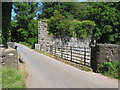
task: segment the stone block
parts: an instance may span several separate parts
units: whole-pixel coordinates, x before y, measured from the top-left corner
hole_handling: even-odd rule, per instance
[[[40,44],[35,44],[35,49],[40,50]]]
[[[9,49],[5,49],[4,54],[5,55],[2,59],[3,63],[2,61],[3,66],[7,67],[8,66],[12,67],[17,69],[18,67],[18,58],[16,50],[12,48],[7,48]]]
[[[7,45],[8,43],[8,48],[15,48],[15,46],[14,42],[8,42]]]

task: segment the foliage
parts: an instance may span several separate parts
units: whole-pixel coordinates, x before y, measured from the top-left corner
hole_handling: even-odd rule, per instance
[[[32,48],[32,45],[28,44],[30,43],[23,42],[19,42],[19,43],[24,45],[30,48]]]
[[[76,37],[85,39],[91,35],[92,34],[92,30],[93,30],[96,24],[92,21],[86,20],[82,21],[75,21],[74,20],[73,25],[75,24],[74,28],[75,26]]]
[[[93,36],[96,38],[98,43],[105,43],[120,44],[120,40],[119,42],[120,36],[120,32],[119,27],[120,21],[119,23],[120,17],[120,13],[119,11],[120,7],[120,3],[112,2],[89,2],[83,3],[85,2],[80,3],[70,2],[42,2],[42,4],[40,6],[39,3],[21,2],[23,3],[14,3],[14,10],[17,15],[14,17],[14,21],[11,22],[12,26],[12,29],[10,33],[8,32],[11,37],[10,39],[13,41],[17,41],[18,42],[20,41],[28,43],[34,47],[34,45],[37,41],[37,21],[33,19],[36,17],[36,18],[39,17],[39,19],[48,19],[49,21],[49,28],[50,34],[54,35],[58,37],[64,37],[69,36],[69,37],[86,38],[93,32]],[[36,13],[40,12],[39,15]],[[41,11],[40,9],[41,7]]]
[[[15,69],[10,67],[6,67],[6,69],[4,66],[2,74],[2,87],[5,88],[25,88],[25,79],[23,73],[22,73]]]
[[[68,28],[67,26],[68,24],[65,21],[63,22],[64,19],[66,18],[64,16],[61,15],[59,11],[57,11],[57,10],[54,12],[54,16],[50,18],[50,20],[49,20],[49,32],[52,33],[53,35],[56,35],[56,36],[65,36],[67,31],[66,28]],[[63,31],[63,30],[65,30]],[[64,33],[63,33],[64,32]]]
[[[5,44],[7,43],[5,42],[7,42],[9,38],[10,24],[11,15],[12,3],[11,2],[7,3],[9,2],[2,2],[2,19],[1,17],[2,21],[2,43]],[[1,31],[1,30],[0,29],[0,31]]]
[[[96,40],[100,43],[120,43],[119,41],[120,37],[120,32],[119,28],[120,22],[119,23],[120,17],[120,13],[119,11],[120,7],[120,3],[112,2],[98,2],[100,3],[96,2],[91,2],[93,3],[89,3],[91,7],[91,9],[89,11],[89,20],[94,20],[96,24],[97,25],[95,30],[94,32],[94,36],[99,40]]]
[[[53,35],[60,36],[75,36],[75,29],[74,31],[75,26],[73,25],[72,20],[77,17],[77,19],[80,18],[81,20],[84,19],[79,17],[83,17],[79,15],[84,15],[85,16],[87,15],[80,11],[86,11],[87,7],[88,6],[84,3],[68,3],[62,2],[64,3],[43,3],[43,12],[44,16],[42,16],[46,18],[50,18],[49,27],[50,34],[51,32]],[[46,14],[48,13],[46,12],[49,11],[49,13],[49,15]],[[53,11],[50,12],[50,10],[51,10]],[[47,8],[48,7],[49,7],[49,9],[49,10],[48,9],[48,8]],[[83,14],[79,14],[82,13],[83,13]],[[83,38],[85,37],[80,37]],[[47,7],[46,6],[46,5],[48,6]],[[46,17],[46,16],[46,15],[48,16]],[[79,36],[81,36],[80,34]]]
[[[29,24],[28,23],[29,34],[29,38],[26,38],[27,41],[25,42],[29,43],[32,47],[33,49],[36,42],[37,44],[37,40],[38,28],[38,21],[36,20],[31,20]]]
[[[120,38],[119,22],[120,18],[120,13],[119,11],[120,7],[120,3],[114,2],[92,2],[80,3],[76,3],[70,2],[72,3],[62,2],[44,2],[42,6],[42,11],[40,15],[39,14],[39,18],[46,18],[48,19],[53,18],[55,19],[57,15],[55,16],[54,12],[58,11],[60,15],[64,17],[63,20],[61,20],[56,19],[55,24],[51,25],[55,28],[56,27],[56,31],[58,31],[58,30],[56,26],[57,25],[57,24],[61,25],[58,27],[62,27],[61,29],[59,29],[61,33],[61,30],[62,29],[67,29],[63,27],[70,27],[68,26],[71,25],[67,23],[67,20],[69,21],[75,19],[79,21],[88,20],[93,21],[96,25],[96,26],[93,32],[94,37],[96,38],[98,43],[105,43],[120,44],[119,40]],[[84,30],[80,32],[82,32],[82,36],[79,33],[78,35],[79,31],[76,36],[79,37],[79,36],[84,38],[87,36],[86,31]],[[67,34],[68,36],[72,36],[71,33],[73,33],[71,29],[72,28],[67,28],[70,30],[63,30],[62,32],[67,33],[71,34],[69,35]],[[60,21],[64,23],[60,24]],[[53,34],[54,34],[56,35],[57,34],[53,32]],[[67,19],[66,22],[65,19]],[[58,22],[56,21],[58,20]]]
[[[71,18],[72,17],[79,20],[86,20],[88,17],[88,13],[87,13],[89,9],[89,5],[87,3],[81,2],[68,2],[70,3],[66,2],[61,2],[60,5],[61,6],[61,10],[59,10],[63,16],[68,17],[66,18]]]
[[[100,73],[104,74],[104,75],[113,77],[114,78],[119,78],[120,79],[119,75],[120,73],[120,69],[119,71],[120,65],[120,61],[114,61],[112,62],[106,62],[98,66],[97,72]]]
[[[25,42],[31,45],[32,49],[34,46],[34,45],[37,41],[37,34],[38,26],[38,22],[39,21],[35,20],[35,16],[37,19],[37,14],[36,14],[38,10],[40,10],[39,6],[38,8],[39,3],[24,2],[18,3],[19,2],[15,3],[14,4],[14,10],[17,15],[14,17],[14,21],[11,21],[12,26],[11,35],[12,38],[10,39],[13,41],[18,41],[16,42],[22,41],[20,42]]]
[[[84,20],[87,19],[88,14],[87,13],[88,8],[89,10],[89,5],[87,5],[87,3],[72,2],[67,3],[69,2],[43,2],[42,5],[42,11],[40,15],[39,14],[39,18],[47,18],[48,19],[52,17],[53,16],[55,11],[58,10],[62,16],[65,16],[67,18],[76,18],[80,20]]]
[[[19,40],[19,36],[18,38],[19,32],[17,31],[18,25],[15,21],[11,21],[11,33],[10,31],[11,35],[11,41],[16,42],[14,41],[18,42]]]
[[[77,19],[69,18],[65,18],[65,16],[62,16],[59,11],[55,10],[54,15],[55,16],[52,16],[49,20],[49,32],[58,37],[58,36],[62,37],[69,36],[69,37],[76,36],[76,37],[85,39],[86,38],[91,34],[92,30],[95,26],[95,23],[92,21],[87,20],[81,21],[75,20]]]

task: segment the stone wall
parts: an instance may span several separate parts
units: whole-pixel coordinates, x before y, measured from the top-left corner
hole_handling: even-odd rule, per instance
[[[9,46],[9,48],[6,48],[0,47],[0,52],[1,50],[0,55],[0,64],[4,67],[8,67],[9,66],[17,69],[18,67],[18,57],[16,49],[10,47],[15,47],[10,45],[14,45],[15,44],[11,44],[7,46]]]
[[[35,44],[35,49],[37,49],[45,52],[50,51],[50,48],[48,47],[55,46],[64,47],[68,46],[77,47],[86,47],[90,48],[91,46],[91,67],[94,71],[96,70],[98,65],[103,63],[105,62],[118,61],[120,58],[119,59],[120,55],[119,57],[120,53],[120,45],[108,44],[97,44],[97,46],[95,40],[91,40],[91,36],[87,39],[80,39],[73,37],[56,38],[55,37],[55,36],[48,35],[49,31],[48,33],[48,26],[46,21],[39,21],[38,24],[38,44]],[[92,45],[93,44],[95,45]]]
[[[96,70],[98,65],[103,63],[106,62],[116,61],[120,60],[120,45],[110,44],[97,44],[96,46],[91,48],[91,67],[95,70]]]
[[[90,37],[87,39],[80,39],[73,37],[67,37],[67,36],[63,38],[61,37],[57,38],[53,35],[48,35],[49,31],[48,33],[48,26],[47,21],[38,21],[38,44],[40,44],[39,48],[40,46],[43,50],[44,49],[43,51],[47,51],[45,50],[46,48],[48,45],[63,46],[63,47],[66,46],[81,47],[81,46],[85,47],[89,47],[89,45],[91,41]],[[38,46],[36,43],[36,48]]]
[[[35,49],[40,50],[40,44],[35,44]]]
[[[9,66],[14,68],[18,68],[18,62],[17,53],[15,49],[9,48],[10,49],[5,49],[4,53],[4,57],[2,58],[2,62],[3,66],[6,66],[4,67]]]

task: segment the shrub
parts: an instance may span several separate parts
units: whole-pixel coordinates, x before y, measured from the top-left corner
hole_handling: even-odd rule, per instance
[[[98,73],[102,73],[103,75],[110,76],[111,77],[120,79],[119,75],[120,73],[120,69],[119,71],[120,65],[120,61],[114,61],[110,62],[106,62],[98,66],[97,71]]]

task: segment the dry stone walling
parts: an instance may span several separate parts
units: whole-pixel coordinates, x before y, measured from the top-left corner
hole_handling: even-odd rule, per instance
[[[36,49],[46,52],[50,51],[50,47],[52,46],[56,46],[63,47],[63,48],[67,46],[68,48],[68,46],[77,47],[85,47],[89,48],[90,52],[90,54],[88,58],[90,58],[90,60],[91,68],[95,71],[97,69],[98,65],[104,63],[104,62],[119,61],[120,57],[120,45],[110,44],[96,44],[96,43],[95,39],[90,39],[93,37],[91,36],[90,36],[86,39],[80,39],[73,37],[64,37],[64,39],[62,38],[54,38],[54,36],[52,35],[48,35],[49,31],[48,33],[48,26],[47,21],[38,21],[38,44],[35,44],[35,49]]]
[[[90,37],[87,39],[80,39],[73,37],[67,37],[67,36],[63,38],[55,38],[54,35],[48,35],[49,31],[48,33],[48,26],[47,21],[38,21],[38,44],[35,45],[36,49],[40,49],[39,50],[41,49],[42,51],[46,51],[47,47],[47,46],[52,45],[65,47],[63,46],[65,46],[82,47],[80,46],[85,47],[89,47],[89,45],[91,41],[91,37]]]
[[[90,39],[91,37],[88,37],[88,39],[80,39],[73,37],[67,37],[67,36],[63,38],[62,37],[58,38],[54,38],[56,37],[53,35],[49,35],[48,32],[49,34],[48,30],[48,26],[47,21],[38,21],[38,44],[35,44],[35,49],[37,49],[51,54],[56,56],[61,57],[65,59],[74,61],[78,63],[79,61],[79,64],[81,59],[81,62],[84,62],[84,59],[86,62],[90,63],[90,48],[89,45],[91,41],[91,39]],[[76,54],[76,58],[75,56],[71,56],[76,53],[78,53],[79,54],[78,56],[77,54]],[[77,58],[79,57],[77,56],[81,57],[82,58]],[[72,50],[71,52],[71,48],[72,46]],[[84,52],[84,50],[85,50],[87,51]],[[89,53],[85,52],[88,51]],[[85,60],[87,58],[88,60]],[[81,54],[82,55],[80,56],[79,55],[81,55],[80,54]],[[78,48],[75,48],[76,47]],[[83,48],[80,48],[81,47]],[[79,51],[81,52],[78,52]]]

